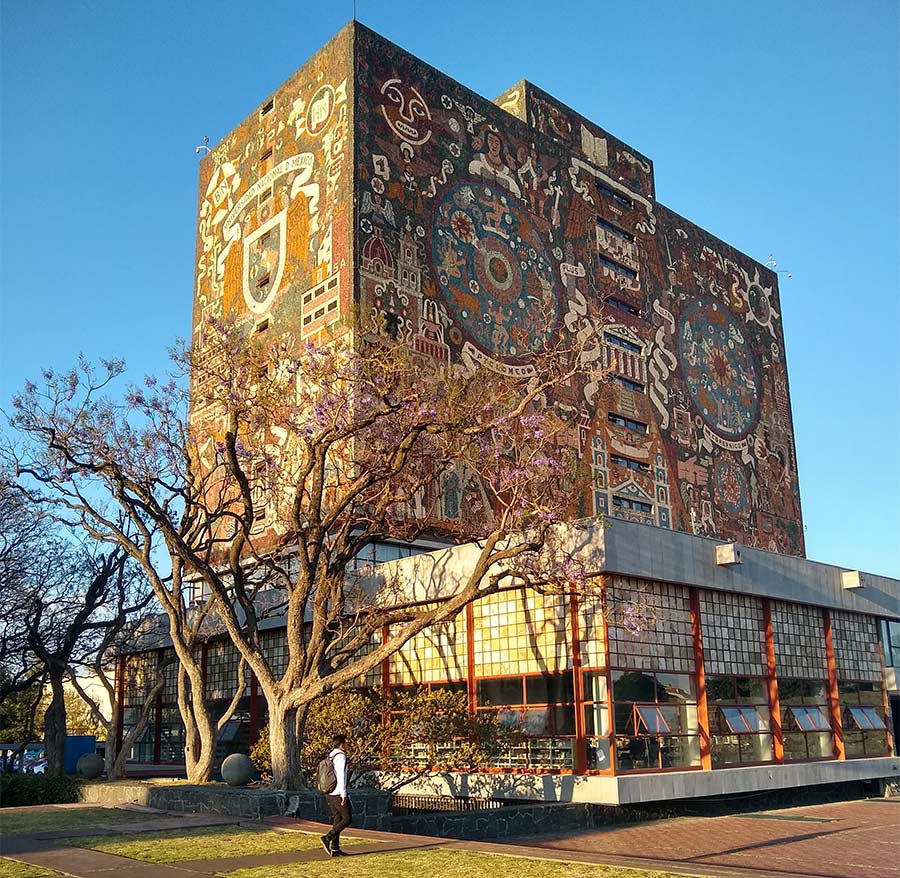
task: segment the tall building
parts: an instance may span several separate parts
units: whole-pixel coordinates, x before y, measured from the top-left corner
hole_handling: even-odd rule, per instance
[[[578,381],[558,391],[556,401],[577,423],[570,440],[593,470],[593,487],[579,500],[582,517],[603,514],[802,556],[804,544],[777,275],[657,202],[652,161],[525,81],[490,103],[357,23],[345,29],[217,145],[201,162],[194,323],[199,328],[206,317],[231,314],[268,333],[314,338],[354,309],[364,315],[378,315],[422,356],[489,366],[498,372],[527,373],[529,357],[557,328],[585,342],[584,365],[611,369],[608,385]],[[451,504],[444,514],[466,515],[465,504]],[[475,490],[461,473],[460,497]]]
[[[497,710],[528,733],[526,743],[469,786],[483,794],[625,802],[888,776],[899,769],[888,728],[896,675],[885,652],[893,642],[900,663],[900,582],[806,561],[777,275],[657,202],[652,161],[526,81],[489,102],[355,22],[349,25],[217,145],[201,162],[194,321],[197,333],[207,317],[235,316],[250,332],[314,340],[352,313],[377,316],[423,358],[484,365],[500,373],[528,374],[530,355],[559,329],[584,343],[583,362],[610,370],[609,383],[576,380],[556,391],[553,402],[572,416],[569,440],[592,475],[579,504],[579,518],[606,516],[624,521],[580,525],[587,569],[602,583],[605,602],[507,591],[478,602],[456,620],[417,637],[373,675],[392,686],[466,687],[476,710]],[[135,748],[135,762],[178,763],[180,727],[171,684],[160,697],[156,725]],[[436,529],[492,514],[471,474],[462,470],[446,481]],[[206,645],[207,696],[227,702],[234,693],[238,657],[229,640]],[[396,564],[410,582],[429,574],[428,546],[377,545],[368,561]],[[222,747],[244,747],[265,721],[253,680]],[[125,712],[140,703],[142,670],[165,658],[167,646],[124,659]],[[466,546],[441,549],[444,586],[465,572]],[[265,634],[274,666],[285,653],[284,630],[275,625]],[[215,412],[195,409],[191,416],[215,438]]]

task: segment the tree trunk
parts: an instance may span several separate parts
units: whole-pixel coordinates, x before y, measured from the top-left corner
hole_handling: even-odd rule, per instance
[[[119,716],[118,701],[114,699],[111,703],[111,718],[105,728],[106,734],[106,745],[104,757],[104,770],[107,780],[117,780],[124,778],[124,764],[127,751],[124,745],[117,751],[116,747],[119,729]]]
[[[303,789],[305,785],[300,765],[300,743],[297,738],[296,709],[286,709],[279,703],[268,699],[269,717],[269,735],[273,782],[273,787],[280,789]]]
[[[44,717],[44,751],[47,762],[46,775],[63,775],[65,771],[66,715],[63,680],[63,674],[54,669],[49,673],[49,679],[51,690],[51,700]]]

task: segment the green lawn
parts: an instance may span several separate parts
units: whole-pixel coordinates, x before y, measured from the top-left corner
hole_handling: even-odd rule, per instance
[[[227,878],[386,878],[418,878],[422,876],[439,876],[443,878],[496,878],[501,875],[505,878],[685,878],[672,873],[529,859],[436,849],[383,853],[299,864],[242,869],[227,873]]]
[[[99,826],[145,821],[157,815],[111,808],[88,808],[51,808],[40,810],[33,808],[0,808],[0,831],[3,835],[26,834],[38,832],[88,828]]]
[[[215,826],[190,829],[135,833],[123,835],[79,837],[61,840],[60,844],[89,848],[99,851],[151,863],[167,863],[203,859],[212,859],[314,849],[320,846],[319,835],[295,831],[282,831],[235,826]],[[362,843],[362,841],[344,837],[344,846]]]
[[[31,865],[21,863],[0,857],[0,878],[63,878],[58,872]]]

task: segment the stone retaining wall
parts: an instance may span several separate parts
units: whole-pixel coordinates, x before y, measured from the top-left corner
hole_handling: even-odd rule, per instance
[[[464,812],[433,812],[398,816],[389,811],[390,794],[384,791],[355,789],[351,793],[354,826],[358,828],[460,839],[495,839],[593,827],[595,823],[595,807],[587,804],[535,803]],[[276,816],[289,816],[320,822],[330,822],[322,796],[312,791],[274,791],[262,788],[234,788],[221,784],[195,785],[172,783],[119,782],[115,783],[87,783],[82,788],[82,802],[111,805],[137,804],[168,811],[205,813],[254,819]]]
[[[320,822],[330,822],[322,795],[311,791],[275,791],[263,788],[229,787],[223,784],[194,785],[179,783],[154,783],[119,782],[115,783],[90,783],[82,786],[81,800],[87,803],[112,805],[137,804],[168,811],[205,813],[254,819],[276,816],[289,816]],[[355,826],[367,829],[390,830],[390,817],[388,810],[390,797],[388,793],[377,790],[354,790],[351,798]]]

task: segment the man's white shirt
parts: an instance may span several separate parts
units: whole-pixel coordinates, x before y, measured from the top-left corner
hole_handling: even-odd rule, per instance
[[[335,748],[328,754],[332,761],[337,781],[335,789],[329,795],[340,796],[342,799],[346,797],[347,775],[347,759],[346,754],[341,748]]]

